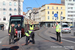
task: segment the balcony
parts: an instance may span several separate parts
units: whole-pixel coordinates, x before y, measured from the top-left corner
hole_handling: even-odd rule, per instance
[[[41,13],[43,11],[45,11],[45,7],[42,7],[41,9]]]

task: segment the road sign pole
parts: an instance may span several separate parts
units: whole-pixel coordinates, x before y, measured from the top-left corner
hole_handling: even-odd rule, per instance
[[[74,28],[74,20],[72,16],[72,25]]]
[[[61,13],[60,15],[60,19],[61,31],[62,29],[62,24],[61,17]],[[62,32],[60,32],[60,36],[62,37]]]
[[[54,14],[55,20],[57,20],[56,17],[57,19],[58,15],[57,13]]]

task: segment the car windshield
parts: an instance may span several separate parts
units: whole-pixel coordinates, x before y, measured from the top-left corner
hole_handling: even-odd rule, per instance
[[[68,27],[68,25],[62,25],[62,27]]]

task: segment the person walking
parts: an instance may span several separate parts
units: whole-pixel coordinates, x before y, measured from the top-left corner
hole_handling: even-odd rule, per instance
[[[14,39],[15,31],[15,27],[13,26],[16,26],[12,23],[9,27],[8,31],[9,35],[9,44],[13,43],[14,45]],[[11,41],[12,39],[12,43]]]
[[[21,37],[21,25],[19,23],[18,26],[16,28],[18,32],[17,34],[17,38],[22,38]],[[20,34],[20,37],[19,36]]]
[[[61,40],[60,31],[61,33],[61,25],[58,24],[58,22],[56,22],[56,26],[57,24],[56,29],[57,41],[60,41],[58,42],[62,43]]]

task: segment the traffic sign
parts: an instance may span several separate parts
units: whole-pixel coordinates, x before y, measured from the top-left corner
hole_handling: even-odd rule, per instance
[[[61,20],[65,19],[65,17],[61,16]]]
[[[58,14],[56,13],[55,12],[54,17],[58,17]]]

